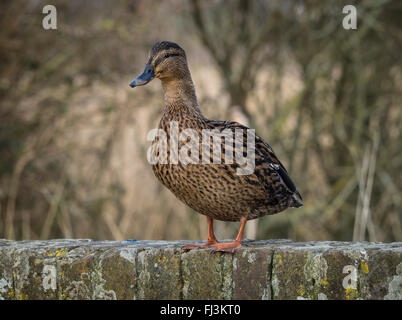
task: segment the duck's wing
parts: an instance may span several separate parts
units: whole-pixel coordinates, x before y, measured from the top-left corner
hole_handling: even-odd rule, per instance
[[[272,147],[261,138],[257,135],[255,135],[255,146],[256,166],[267,164],[272,169],[280,176],[282,180],[284,185],[286,186],[290,193],[294,194],[295,201],[298,206],[302,205],[302,198],[295,185],[291,179],[285,167],[276,156]],[[229,128],[233,130],[238,129],[247,130],[249,128],[237,122],[233,121],[226,121],[210,120],[210,125],[217,129],[222,130]],[[243,130],[243,137],[245,145],[247,144],[247,134]]]
[[[298,191],[295,185],[291,179],[286,169],[277,157],[274,152],[271,146],[267,143],[260,137],[256,135],[256,148],[264,155],[266,159],[269,163],[272,168],[276,170],[290,191],[299,195],[301,200],[301,196]]]

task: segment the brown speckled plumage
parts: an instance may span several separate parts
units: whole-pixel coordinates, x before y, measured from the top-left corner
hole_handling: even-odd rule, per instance
[[[253,173],[248,175],[240,175],[235,172],[239,165],[236,161],[232,164],[224,164],[225,149],[221,153],[222,164],[202,164],[200,159],[200,164],[154,164],[152,168],[157,178],[178,198],[196,211],[208,217],[209,231],[209,241],[203,247],[207,246],[220,251],[232,251],[240,246],[242,232],[246,221],[268,215],[278,213],[290,207],[298,207],[302,206],[301,196],[288,175],[286,170],[274,153],[271,147],[255,134],[255,169]],[[148,64],[157,78],[161,80],[165,96],[165,107],[158,127],[164,130],[168,136],[167,150],[168,160],[170,155],[170,122],[176,121],[180,131],[189,128],[194,129],[201,138],[203,129],[232,130],[243,130],[243,142],[246,147],[247,127],[232,121],[224,121],[210,120],[203,116],[199,108],[194,87],[188,67],[184,50],[174,43],[163,41],[157,43],[152,47]],[[236,241],[229,245],[218,243],[213,234],[212,225],[212,219],[227,221],[242,221],[241,231]],[[200,138],[200,148],[199,155],[201,160],[202,146]],[[178,142],[180,147],[186,142]]]

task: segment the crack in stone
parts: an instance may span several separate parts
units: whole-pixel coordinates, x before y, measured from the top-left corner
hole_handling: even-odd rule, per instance
[[[276,252],[274,248],[272,248],[270,258],[271,260],[268,266],[269,270],[269,277],[270,295],[268,300],[274,300],[273,284],[272,283],[273,279],[274,261],[274,256],[275,252]],[[267,272],[268,274],[268,269]]]

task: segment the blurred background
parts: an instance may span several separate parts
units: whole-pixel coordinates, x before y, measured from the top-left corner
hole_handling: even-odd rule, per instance
[[[150,129],[157,127],[163,106],[163,92],[158,80],[138,89],[129,89],[128,83],[144,69],[150,47],[157,40],[175,41],[185,49],[202,111],[210,119],[235,120],[249,125],[273,147],[303,196],[304,207],[265,217],[248,227],[247,237],[259,239],[288,238],[295,240],[339,240],[402,241],[402,135],[402,76],[402,2],[397,0],[335,1],[258,0],[206,1],[169,0],[163,1],[129,0],[53,1],[57,9],[57,30],[44,30],[42,25],[44,1],[0,1],[0,238],[17,239],[78,238],[109,239],[206,239],[206,219],[185,206],[157,181],[146,159],[146,152],[149,146],[146,136]],[[344,30],[342,8],[349,3],[357,7],[357,30]],[[219,223],[216,228],[218,238],[234,238],[239,223]]]

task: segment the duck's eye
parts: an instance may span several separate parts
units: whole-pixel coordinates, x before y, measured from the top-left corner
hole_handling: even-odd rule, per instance
[[[167,58],[171,56],[170,54],[165,54],[164,58]]]
[[[149,69],[148,68],[147,73],[151,73],[151,71],[153,70]]]

